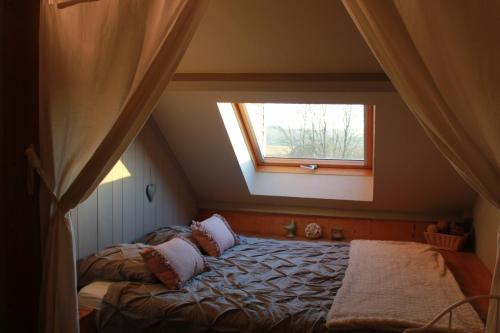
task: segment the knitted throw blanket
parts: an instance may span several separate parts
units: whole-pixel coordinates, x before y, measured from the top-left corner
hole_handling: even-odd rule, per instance
[[[349,264],[341,287],[326,318],[328,328],[341,330],[361,328],[367,328],[383,330],[399,330],[423,326],[451,304],[465,298],[452,274],[446,266],[443,257],[431,246],[425,244],[405,242],[355,240],[351,244]],[[468,303],[452,311],[452,333],[481,333],[484,325],[475,311]],[[448,323],[449,317],[445,316],[436,326],[436,332],[448,332]]]

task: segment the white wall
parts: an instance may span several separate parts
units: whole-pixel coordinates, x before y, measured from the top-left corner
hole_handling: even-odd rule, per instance
[[[462,216],[463,211],[472,211],[476,196],[434,146],[389,82],[336,80],[318,81],[287,79],[254,81],[255,79],[181,81],[171,82],[157,110],[155,117],[175,155],[192,184],[197,196],[199,207],[217,209],[243,209],[258,211],[317,213],[333,216],[343,215],[382,218],[394,217],[412,219],[420,216],[431,217]],[[249,102],[253,101],[303,103],[370,103],[376,105],[374,181],[373,202],[252,195],[245,181],[217,108],[217,102]],[[314,73],[382,73],[382,70],[340,1],[322,0],[219,0],[211,2],[178,68],[178,73],[255,73],[281,74]]]
[[[113,244],[130,242],[148,232],[162,226],[172,224],[188,224],[196,213],[196,202],[191,188],[154,121],[150,120],[136,139],[126,151],[120,160],[126,169],[114,169],[97,189],[87,200],[70,212],[75,232],[77,259]],[[153,182],[156,186],[156,192],[152,202],[148,201],[145,194],[145,186]]]
[[[476,237],[476,253],[489,269],[493,271],[496,259],[497,245],[497,231],[499,231],[500,225],[500,210],[486,200],[479,196],[478,195],[474,210],[474,222]]]
[[[320,209],[334,217],[349,210],[352,214],[388,219],[390,215],[412,219],[462,216],[464,211],[472,211],[476,195],[435,147],[397,93],[384,91],[326,91],[317,89],[324,88],[295,82],[293,88],[285,82],[266,82],[260,91],[256,91],[256,82],[225,83],[225,90],[210,90],[214,87],[223,88],[221,82],[185,82],[181,85],[173,83],[165,93],[154,116],[180,164],[193,185],[200,208],[217,209],[242,209],[288,212],[292,209],[307,214],[313,213]],[[376,105],[375,126],[374,177],[373,201],[358,201],[252,195],[248,188],[218,108],[216,102],[261,102],[259,101],[329,103],[364,103]]]

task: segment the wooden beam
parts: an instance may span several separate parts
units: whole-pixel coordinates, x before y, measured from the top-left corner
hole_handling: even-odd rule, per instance
[[[231,92],[247,91],[258,92],[377,92],[394,92],[395,90],[391,82],[384,73],[176,73],[173,78],[167,89],[169,91],[208,91]]]
[[[173,81],[198,81],[235,82],[391,82],[385,73],[176,73],[173,78]]]

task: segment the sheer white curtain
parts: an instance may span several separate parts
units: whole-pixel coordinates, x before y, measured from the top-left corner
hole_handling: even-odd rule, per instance
[[[469,184],[482,196],[500,208],[500,36],[500,1],[435,0],[343,0],[344,5],[377,59],[410,109],[438,148]],[[500,332],[500,327],[495,326],[498,313],[492,303],[487,326],[488,332]],[[500,293],[500,263],[497,263],[492,291]]]
[[[67,213],[90,194],[109,171],[145,123],[173,74],[190,41],[207,5],[208,0],[141,0],[63,1],[43,0],[40,9],[40,137],[40,165],[32,149],[27,153],[48,186],[42,189],[42,225],[44,249],[42,301],[43,332],[78,332],[78,322],[74,259],[71,225]]]

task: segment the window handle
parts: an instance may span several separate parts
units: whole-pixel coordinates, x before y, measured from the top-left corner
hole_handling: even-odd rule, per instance
[[[309,164],[307,165],[300,165],[300,169],[301,168],[313,171],[317,169],[318,169],[318,165],[314,164]]]

